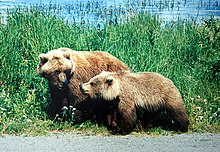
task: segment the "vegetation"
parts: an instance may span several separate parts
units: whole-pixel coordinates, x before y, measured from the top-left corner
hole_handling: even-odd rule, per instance
[[[189,115],[190,123],[190,131],[195,132],[220,132],[220,105],[219,88],[220,76],[219,72],[220,62],[220,53],[219,49],[220,39],[220,21],[213,16],[208,20],[203,21],[202,25],[198,25],[191,21],[179,21],[164,27],[158,17],[147,14],[132,15],[127,18],[120,19],[120,22],[116,22],[117,18],[111,18],[105,22],[103,27],[91,28],[91,26],[84,24],[69,23],[63,19],[58,18],[57,16],[50,13],[49,8],[40,8],[36,6],[29,8],[17,8],[7,12],[8,18],[7,23],[0,25],[0,45],[1,51],[0,58],[1,62],[0,69],[0,134],[29,134],[36,135],[58,130],[90,131],[97,133],[106,133],[106,128],[101,126],[87,122],[81,125],[76,126],[72,126],[70,122],[57,123],[56,121],[49,119],[45,111],[50,101],[47,84],[45,80],[37,75],[36,69],[38,62],[38,54],[60,47],[68,47],[77,50],[96,50],[107,51],[123,61],[127,64],[135,71],[152,71],[160,73],[174,81],[174,82],[181,92]],[[162,132],[161,129],[151,129],[148,133]]]

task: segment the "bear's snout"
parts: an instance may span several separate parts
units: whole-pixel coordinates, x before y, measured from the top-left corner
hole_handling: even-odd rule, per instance
[[[65,79],[63,83],[64,86],[66,87],[67,86],[69,82],[68,79]]]
[[[79,87],[81,92],[85,95],[89,92],[88,91],[83,84],[80,84]]]
[[[69,82],[68,79],[64,79],[62,82],[58,82],[57,87],[61,90],[68,86]]]

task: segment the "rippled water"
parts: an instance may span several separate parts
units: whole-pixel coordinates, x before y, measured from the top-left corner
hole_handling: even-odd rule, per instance
[[[61,16],[68,20],[76,20],[76,21],[84,19],[85,20],[89,20],[98,21],[101,16],[103,9],[110,8],[120,8],[125,13],[123,14],[130,13],[129,8],[134,8],[139,11],[147,11],[153,14],[158,14],[162,20],[166,22],[178,20],[179,18],[184,19],[191,19],[199,21],[203,18],[208,18],[212,14],[213,14],[220,19],[220,0],[114,0],[116,1],[108,0],[61,0],[63,1],[57,0],[0,0],[0,11],[3,16],[4,12],[7,8],[12,8],[16,6],[27,6],[35,4],[41,5],[52,6],[61,10]],[[91,7],[88,11],[82,10],[83,6],[85,8]],[[81,15],[80,19],[74,17],[76,14]],[[114,14],[118,14],[115,11]]]

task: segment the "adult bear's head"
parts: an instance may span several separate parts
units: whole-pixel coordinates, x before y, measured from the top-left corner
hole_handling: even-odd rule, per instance
[[[39,59],[40,61],[37,68],[37,73],[38,71],[39,75],[45,78],[49,81],[50,86],[57,87],[57,88],[62,90],[63,89],[68,85],[69,81],[73,75],[75,70],[75,64],[71,56],[70,52],[71,50],[67,48],[59,48],[61,49],[52,50],[46,53],[43,53],[39,55]]]

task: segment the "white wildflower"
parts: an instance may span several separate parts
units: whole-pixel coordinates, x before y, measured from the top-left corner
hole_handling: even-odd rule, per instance
[[[62,110],[68,110],[68,107],[67,106],[63,106]]]
[[[0,107],[1,112],[2,111],[6,111],[7,109]]]
[[[6,96],[6,93],[4,89],[2,91],[2,97]]]
[[[33,121],[30,119],[25,120],[30,123],[31,122]]]
[[[198,116],[198,119],[201,120],[203,119],[203,116]]]
[[[201,109],[201,107],[196,107],[196,109],[200,111]]]

